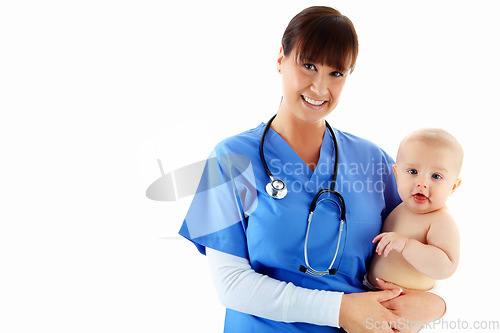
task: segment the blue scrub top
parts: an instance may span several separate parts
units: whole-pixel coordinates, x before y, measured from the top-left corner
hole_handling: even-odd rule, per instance
[[[307,166],[281,136],[270,128],[265,136],[264,153],[268,166],[275,178],[283,180],[288,188],[288,195],[282,199],[273,199],[266,193],[265,186],[270,182],[259,157],[259,143],[265,124],[261,124],[255,128],[224,140],[217,145],[207,162],[198,188],[179,233],[193,242],[203,255],[206,247],[248,259],[256,272],[305,288],[349,293],[365,291],[362,281],[374,248],[371,241],[380,232],[383,220],[400,202],[392,169],[393,159],[380,148],[368,140],[334,129],[338,144],[338,175],[335,189],[341,193],[345,200],[346,210],[346,224],[342,234],[338,255],[333,266],[339,272],[332,276],[315,277],[298,271],[299,265],[304,265],[304,245],[309,209],[315,194],[321,189],[330,187],[334,164],[334,146],[330,132],[326,129],[321,148],[319,160],[314,172]],[[316,209],[310,228],[308,247],[308,256],[311,267],[317,270],[325,270],[329,267],[337,245],[339,226],[339,211],[336,204],[330,200],[323,200]],[[278,322],[227,309],[226,313],[225,332],[336,332],[341,330],[335,328],[304,323],[290,323]]]

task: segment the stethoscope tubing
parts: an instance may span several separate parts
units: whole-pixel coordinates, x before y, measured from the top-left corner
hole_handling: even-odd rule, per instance
[[[340,245],[342,232],[344,227],[344,219],[341,219],[339,227],[339,232],[337,241],[336,250],[333,258],[327,270],[325,271],[318,271],[312,268],[308,261],[307,244],[308,246],[309,232],[311,223],[314,210],[309,212],[308,219],[308,223],[306,233],[304,248],[304,256],[306,265],[308,270],[307,272],[312,275],[320,277],[325,275],[329,273],[332,268],[337,257]],[[338,203],[330,199],[325,198],[318,201],[319,204],[321,201],[328,200],[334,202],[338,207],[340,211],[342,211],[341,206],[338,205]]]
[[[332,269],[338,254],[342,233],[346,219],[346,214],[345,201],[343,197],[335,188],[338,169],[338,145],[334,131],[325,119],[325,124],[331,134],[334,145],[334,168],[330,188],[324,188],[318,191],[311,203],[307,220],[307,226],[304,247],[304,258],[307,267],[300,266],[298,271],[319,277],[326,275],[335,275],[338,269]],[[312,268],[309,263],[307,247],[309,238],[309,234],[312,217],[316,208],[317,204],[324,200],[331,200],[339,207],[340,215],[339,233],[335,253],[329,267],[326,271],[319,271]],[[262,164],[267,174],[271,181],[266,187],[266,192],[272,197],[276,199],[281,199],[285,197],[287,193],[286,184],[281,180],[275,179],[266,162],[263,150],[265,136],[272,122],[277,115],[276,113],[268,122],[265,127],[259,143],[259,153]],[[323,199],[319,200],[320,196],[325,193],[330,193],[334,195],[338,198],[340,205],[335,201],[331,199]],[[275,186],[275,183],[279,184],[279,187]]]
[[[277,115],[276,113],[268,122],[265,127],[262,135],[260,140],[259,149],[260,158],[264,168],[268,176],[271,180],[271,182],[275,180],[266,162],[265,157],[263,152],[263,148],[265,136],[272,122],[275,118]]]

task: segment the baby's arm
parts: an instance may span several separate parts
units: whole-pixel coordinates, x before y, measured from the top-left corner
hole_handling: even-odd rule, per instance
[[[412,239],[408,240],[402,252],[403,257],[420,272],[434,279],[445,279],[451,276],[455,271],[458,265],[459,259],[459,233],[458,228],[452,216],[447,214],[440,214],[439,218],[436,222],[432,223],[427,234],[427,245]]]
[[[453,274],[458,266],[459,256],[459,232],[454,220],[449,213],[440,214],[436,222],[432,223],[427,233],[427,244],[403,236],[395,232],[387,232],[380,234],[373,239],[374,243],[379,241],[376,250],[377,254],[387,256],[393,249],[401,253],[408,263],[409,263],[422,273],[434,279],[443,279],[447,278]]]

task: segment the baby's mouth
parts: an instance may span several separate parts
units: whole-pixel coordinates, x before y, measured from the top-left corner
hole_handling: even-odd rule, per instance
[[[420,193],[415,193],[417,194],[413,194],[413,198],[416,203],[421,204],[427,202],[428,198],[424,194]]]

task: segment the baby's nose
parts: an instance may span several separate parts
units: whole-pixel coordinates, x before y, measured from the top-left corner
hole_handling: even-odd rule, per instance
[[[421,177],[421,179],[420,177],[417,183],[417,187],[421,188],[425,188],[425,190],[428,186],[428,185],[427,181],[425,177]]]

